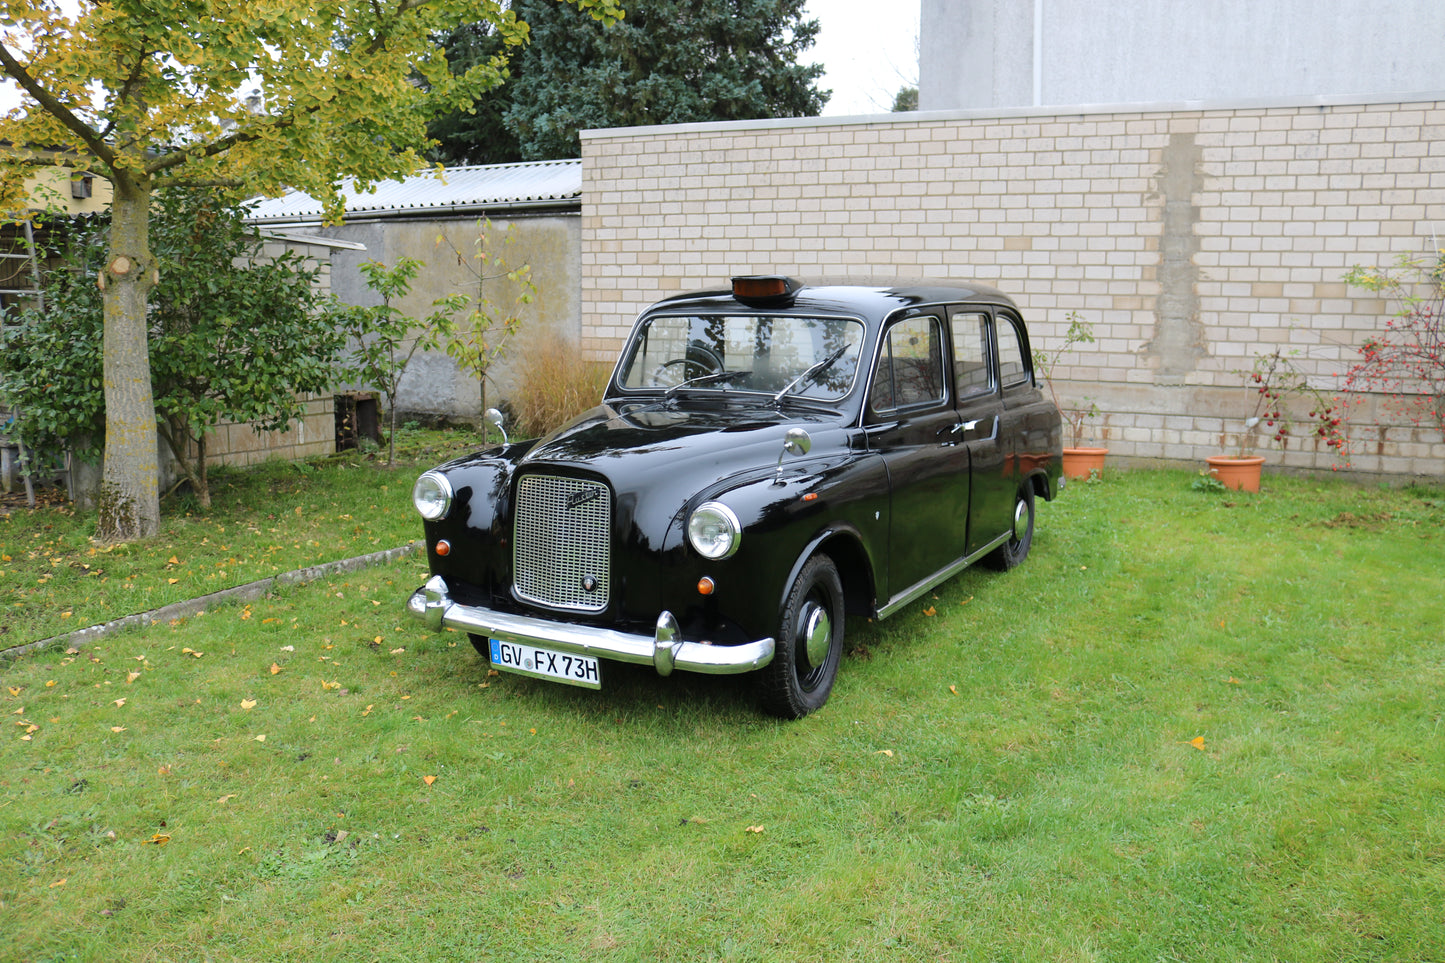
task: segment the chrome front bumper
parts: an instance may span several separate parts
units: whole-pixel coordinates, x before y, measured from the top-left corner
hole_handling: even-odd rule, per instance
[[[739,645],[717,645],[683,640],[676,618],[666,610],[659,615],[653,636],[649,636],[524,616],[456,603],[450,596],[445,580],[437,574],[410,596],[406,604],[407,612],[435,631],[450,628],[504,641],[533,645],[555,651],[654,666],[660,675],[670,675],[675,669],[706,674],[737,674],[759,669],[772,661],[776,642],[771,637]]]

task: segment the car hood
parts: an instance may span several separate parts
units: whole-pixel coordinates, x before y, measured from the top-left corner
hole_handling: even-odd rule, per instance
[[[759,405],[710,406],[704,409],[661,403],[598,406],[537,443],[522,460],[523,466],[541,462],[599,471],[625,486],[629,477],[659,472],[686,473],[697,488],[740,470],[776,465],[788,427],[804,427],[815,438],[815,446],[842,443],[828,431],[842,428],[839,414],[805,409],[790,411]]]
[[[663,533],[680,516],[688,502],[699,496],[712,497],[735,482],[772,472],[782,455],[785,432],[796,425],[808,431],[813,441],[811,453],[801,459],[791,455],[784,459],[785,468],[796,468],[846,448],[846,433],[840,413],[802,408],[780,410],[766,405],[733,405],[693,408],[681,403],[600,405],[538,442],[516,463],[519,471],[545,471],[552,467],[579,470],[604,475],[613,489],[624,526],[636,532]]]

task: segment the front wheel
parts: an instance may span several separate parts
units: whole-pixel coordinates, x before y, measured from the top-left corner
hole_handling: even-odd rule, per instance
[[[842,657],[844,629],[844,598],[841,580],[835,565],[827,555],[815,555],[806,562],[789,591],[776,639],[776,650],[772,661],[763,671],[762,708],[771,714],[788,719],[800,718],[822,707],[830,695]]]
[[[986,560],[991,567],[1000,570],[1009,570],[1021,564],[1027,556],[1031,545],[1035,521],[1035,498],[1032,484],[1026,481],[1017,492],[1011,522],[1012,526],[1008,541],[993,551]]]

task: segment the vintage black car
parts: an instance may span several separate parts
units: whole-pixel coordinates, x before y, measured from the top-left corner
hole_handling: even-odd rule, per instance
[[[845,615],[888,617],[978,559],[1005,570],[1023,561],[1032,543],[1036,498],[1053,499],[1061,486],[1061,414],[1035,384],[1027,330],[1014,302],[991,286],[940,282],[806,285],[789,277],[736,277],[729,288],[669,298],[643,312],[630,334],[600,405],[544,438],[509,443],[449,462],[419,477],[413,499],[423,517],[432,578],[407,600],[408,611],[434,629],[458,628],[497,669],[597,689],[611,661],[650,664],[659,672],[755,673],[762,707],[782,717],[802,717],[827,701],[842,657]]]

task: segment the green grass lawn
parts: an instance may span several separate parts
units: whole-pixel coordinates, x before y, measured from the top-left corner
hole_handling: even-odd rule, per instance
[[[849,625],[850,652],[829,705],[801,722],[781,723],[754,712],[747,679],[657,678],[640,669],[604,666],[607,687],[596,693],[490,673],[463,635],[431,635],[402,618],[400,600],[425,577],[418,557],[67,651],[58,647],[0,664],[0,944],[0,958],[22,960],[1219,960],[1442,960],[1445,952],[1445,490],[1380,490],[1327,481],[1269,478],[1261,496],[1195,492],[1188,472],[1136,472],[1074,487],[1042,509],[1032,557],[1014,573],[969,571],[886,623]],[[276,501],[278,547],[345,537],[329,494],[313,489],[301,509],[332,521],[293,536],[291,503]],[[111,581],[171,553],[156,542],[104,563]],[[410,475],[384,478],[390,514],[403,516]],[[191,540],[187,562],[197,573],[218,563]],[[398,543],[420,532],[404,517]]]

